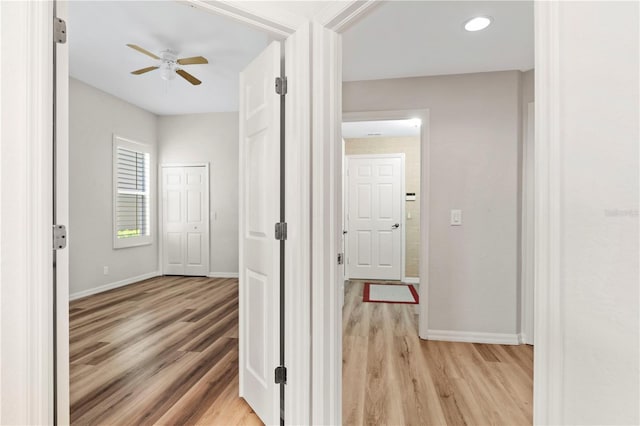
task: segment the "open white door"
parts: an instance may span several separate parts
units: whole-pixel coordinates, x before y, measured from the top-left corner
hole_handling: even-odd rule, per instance
[[[280,343],[280,266],[279,241],[274,238],[274,226],[280,219],[280,190],[281,120],[280,97],[275,90],[275,82],[281,71],[281,44],[273,41],[240,75],[240,93],[239,204],[240,254],[239,258],[240,300],[239,336],[240,340],[239,364],[240,394],[266,424],[278,424],[280,420],[280,400],[279,387],[274,380],[274,369],[279,365]]]
[[[208,185],[209,179],[207,166],[161,166],[162,192],[162,221],[163,259],[162,272],[167,275],[206,276],[209,272],[209,192]]]
[[[357,156],[348,156],[348,199],[347,210],[349,249],[347,259],[350,279],[402,280],[402,245],[404,205],[403,194],[404,188],[404,154],[389,154],[387,155]]]

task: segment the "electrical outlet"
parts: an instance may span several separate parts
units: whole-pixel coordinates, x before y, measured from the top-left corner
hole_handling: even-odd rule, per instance
[[[451,226],[461,226],[462,224],[462,211],[458,209],[453,209],[455,210],[451,210],[450,217],[450,222]]]
[[[104,266],[103,269],[103,273],[104,275],[108,275],[109,273],[109,268],[108,266]]]

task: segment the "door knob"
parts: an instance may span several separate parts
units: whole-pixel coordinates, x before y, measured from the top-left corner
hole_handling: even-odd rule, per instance
[[[400,224],[396,223],[397,224],[392,225],[392,229],[396,229],[399,228]]]

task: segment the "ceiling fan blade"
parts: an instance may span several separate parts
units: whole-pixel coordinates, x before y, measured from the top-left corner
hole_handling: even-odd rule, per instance
[[[181,69],[179,69],[175,71],[178,74],[193,85],[200,85],[201,81],[196,78],[192,75],[185,71]]]
[[[204,64],[208,64],[208,60],[205,58],[201,56],[195,56],[197,57],[192,57],[179,59],[178,58],[177,63],[181,65]]]
[[[138,75],[160,68],[156,66],[151,66],[149,67],[137,70],[131,72],[131,74]]]
[[[150,57],[157,60],[162,59],[160,58],[154,54],[136,45],[132,44],[127,44],[127,46],[133,49]]]

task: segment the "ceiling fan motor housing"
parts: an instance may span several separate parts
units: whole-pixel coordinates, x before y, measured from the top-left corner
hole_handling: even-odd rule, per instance
[[[176,71],[178,67],[177,62],[177,56],[172,50],[166,50],[161,52],[162,62],[160,66],[161,78],[165,80],[173,80],[176,75]]]

